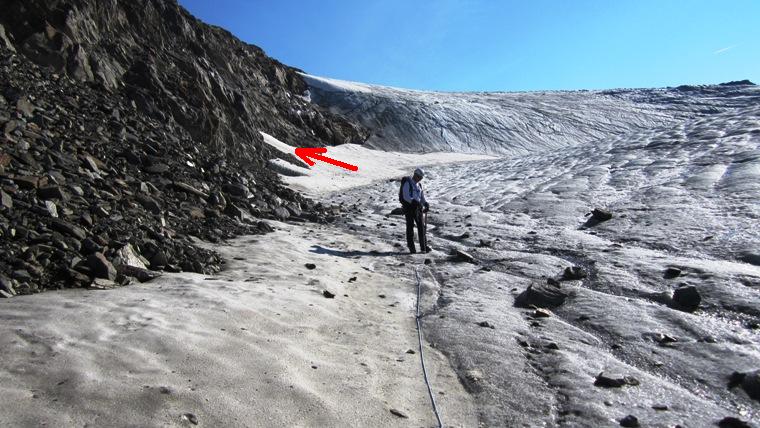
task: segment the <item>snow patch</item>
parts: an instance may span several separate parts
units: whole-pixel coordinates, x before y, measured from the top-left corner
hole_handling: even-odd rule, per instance
[[[325,156],[358,166],[359,170],[354,172],[318,161],[313,167],[309,167],[299,159],[296,164],[279,159],[272,160],[273,168],[282,175],[282,179],[291,187],[310,195],[314,195],[367,185],[374,181],[411,175],[413,169],[419,166],[436,165],[447,163],[494,159],[493,156],[483,155],[448,153],[443,152],[422,154],[414,154],[376,150],[355,144],[346,144],[329,148]],[[265,142],[283,153],[294,154],[294,148],[270,135],[261,132]]]

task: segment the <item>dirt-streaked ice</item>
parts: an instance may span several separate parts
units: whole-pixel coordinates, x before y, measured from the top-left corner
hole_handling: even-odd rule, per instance
[[[503,159],[430,168],[424,183],[434,208],[429,217],[433,262],[422,266],[432,298],[427,299],[425,326],[429,338],[445,353],[479,403],[480,420],[489,426],[612,426],[631,413],[645,426],[712,426],[728,415],[751,421],[760,419],[760,405],[739,388],[727,388],[731,373],[760,369],[760,262],[760,198],[760,89],[750,86],[687,87],[678,89],[583,92],[479,94],[444,94],[341,84],[322,78],[309,78],[311,99],[360,120],[376,132],[369,146],[412,151],[449,150],[508,154]],[[384,182],[335,196],[348,204],[365,199],[365,213],[347,222],[348,228],[380,234],[387,242],[404,242],[401,218],[385,216],[396,203],[397,183]],[[560,282],[568,298],[549,318],[534,318],[531,309],[515,308],[514,298],[532,284],[546,284],[548,278],[560,279],[565,267],[580,266],[589,273],[585,280]],[[666,302],[679,285],[694,285],[702,296],[701,307],[693,314],[676,309]],[[609,389],[593,386],[599,372],[615,377],[633,376],[640,384]],[[587,213],[597,206],[611,210],[612,220],[586,228]],[[458,262],[447,256],[453,247],[471,253],[481,262],[477,265]],[[667,268],[679,268],[681,277],[665,279]],[[477,325],[487,320],[495,329]]]

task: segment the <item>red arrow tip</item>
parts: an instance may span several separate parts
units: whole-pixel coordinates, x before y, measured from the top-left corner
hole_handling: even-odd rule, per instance
[[[321,153],[326,153],[328,149],[324,148],[316,147],[318,148],[295,148],[295,155],[298,157],[308,165],[311,166],[315,165],[314,161],[310,158],[318,156]]]
[[[315,164],[314,160],[322,161],[352,171],[357,171],[359,167],[353,165],[320,155],[327,152],[327,148],[321,147],[323,148],[296,148],[295,153],[300,159],[310,166],[314,166]]]

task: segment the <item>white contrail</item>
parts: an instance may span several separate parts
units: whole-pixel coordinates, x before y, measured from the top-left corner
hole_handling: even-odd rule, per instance
[[[712,53],[714,54],[721,54],[733,49],[739,45],[733,45],[731,46],[725,47],[717,50]]]

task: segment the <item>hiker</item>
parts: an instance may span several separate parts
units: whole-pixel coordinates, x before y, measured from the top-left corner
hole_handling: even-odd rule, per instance
[[[411,177],[404,177],[401,182],[399,197],[404,212],[406,223],[406,231],[407,245],[411,254],[416,253],[414,241],[414,225],[416,222],[420,247],[420,251],[427,253],[431,249],[427,246],[426,235],[426,214],[429,210],[429,205],[426,200],[420,182],[424,176],[423,169],[417,168]]]

